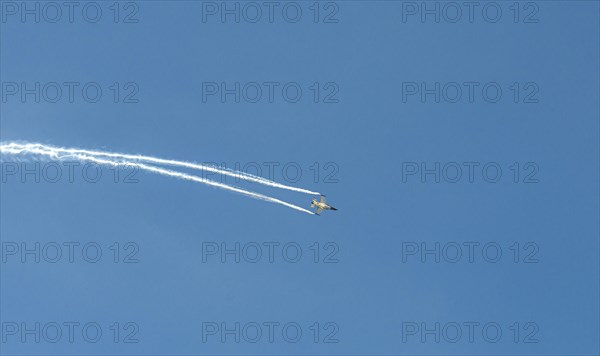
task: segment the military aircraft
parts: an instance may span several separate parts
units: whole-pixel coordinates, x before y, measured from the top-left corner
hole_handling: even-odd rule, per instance
[[[326,199],[324,195],[321,195],[320,200],[318,202],[316,198],[313,198],[311,205],[311,208],[317,207],[315,214],[318,215],[324,210],[334,210],[334,211],[339,210],[331,206],[326,203]]]

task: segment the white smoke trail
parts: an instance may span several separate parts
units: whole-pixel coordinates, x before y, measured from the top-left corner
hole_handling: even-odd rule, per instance
[[[75,154],[79,154],[100,157],[106,157],[141,162],[147,162],[161,165],[166,165],[182,167],[225,175],[248,181],[257,183],[273,187],[313,195],[320,195],[320,193],[304,189],[281,184],[267,179],[242,172],[219,168],[211,166],[188,162],[158,158],[149,156],[124,154],[90,150],[66,148],[63,148],[40,144],[26,143],[28,144],[11,143],[0,145],[0,149],[14,149],[26,151],[33,149],[46,150],[53,153]]]
[[[73,153],[62,155],[56,152],[32,147],[24,148],[15,148],[4,145],[0,145],[0,153],[16,155],[20,154],[39,155],[60,160],[75,159],[81,161],[86,161],[95,163],[101,165],[135,167],[139,169],[158,174],[172,177],[180,179],[204,184],[218,188],[227,190],[238,193],[256,199],[278,204],[312,215],[315,214],[308,210],[290,203],[268,196],[234,187],[221,183],[205,179],[200,177],[166,169],[137,162],[119,161],[108,160],[80,154]]]

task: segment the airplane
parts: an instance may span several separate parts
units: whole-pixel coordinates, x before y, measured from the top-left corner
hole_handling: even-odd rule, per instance
[[[334,210],[334,211],[339,210],[331,206],[326,203],[326,199],[324,195],[321,195],[320,200],[318,202],[316,198],[313,198],[311,205],[311,208],[317,207],[315,214],[318,215],[324,210]]]

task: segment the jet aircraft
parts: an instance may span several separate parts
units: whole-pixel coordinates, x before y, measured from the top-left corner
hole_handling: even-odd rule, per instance
[[[311,204],[311,208],[317,207],[315,214],[318,215],[324,210],[335,210],[333,211],[339,210],[334,207],[333,207],[326,202],[326,197],[323,195],[322,194],[319,201],[315,198],[314,197]]]

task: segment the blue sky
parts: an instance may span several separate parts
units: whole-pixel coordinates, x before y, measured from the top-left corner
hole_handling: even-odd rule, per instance
[[[134,183],[114,182],[113,171],[104,168],[97,184],[83,178],[79,166],[71,183],[64,175],[57,183],[5,173],[8,166],[31,170],[35,163],[4,159],[0,201],[2,354],[568,354],[599,354],[599,333],[599,4],[591,1],[513,2],[477,3],[470,21],[465,5],[455,23],[456,8],[428,1],[429,10],[439,5],[440,19],[422,15],[422,2],[366,1],[319,3],[317,15],[314,2],[275,3],[272,22],[262,2],[262,17],[252,24],[255,9],[242,2],[226,2],[230,9],[240,4],[240,23],[231,15],[221,18],[222,2],[144,1],[125,3],[98,2],[102,15],[93,23],[95,5],[83,2],[74,9],[72,23],[65,8],[55,24],[55,9],[40,2],[40,22],[10,1],[1,1],[0,72],[2,87],[0,139],[149,155],[190,161],[225,163],[228,167],[274,164],[276,181],[322,192],[339,211],[316,217],[190,182],[138,172]],[[264,187],[227,181],[308,207],[311,196]],[[240,98],[207,94],[213,83],[240,88]],[[80,92],[85,85],[102,88],[98,103],[88,103]],[[282,177],[285,165],[302,169],[298,182]],[[32,93],[21,98],[21,82],[30,89],[40,82],[40,103]],[[239,243],[240,263],[227,254],[221,262],[222,248],[233,249]],[[287,84],[289,100],[298,86],[303,93],[296,103],[285,101],[283,89]],[[263,255],[257,263],[246,262],[258,245]],[[439,103],[431,93],[421,97],[421,90],[433,89],[439,84]],[[45,261],[58,246],[63,254],[53,263]],[[254,83],[259,83],[263,96],[253,104]],[[53,83],[64,91],[53,104]],[[80,334],[84,324],[90,327],[87,340]],[[273,82],[274,97],[270,103],[267,87]],[[22,249],[37,250],[40,262]],[[68,85],[75,86],[72,103],[68,98]],[[74,325],[73,343],[68,340],[69,325]],[[291,22],[297,7],[302,11],[298,21]],[[269,245],[274,247],[273,262],[268,262]],[[93,264],[95,248],[103,253]],[[295,248],[303,254],[293,263]],[[457,166],[463,175],[453,180]],[[218,245],[216,256],[206,252]],[[71,263],[68,246],[75,250]]]

